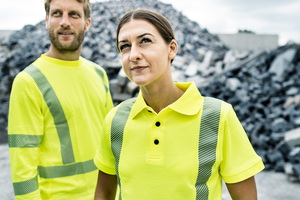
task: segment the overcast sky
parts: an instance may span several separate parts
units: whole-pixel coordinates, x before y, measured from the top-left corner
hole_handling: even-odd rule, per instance
[[[287,41],[291,40],[300,44],[300,0],[252,0],[248,1],[240,0],[161,0],[162,2],[172,4],[174,8],[180,11],[190,19],[197,22],[203,28],[207,28],[210,33],[235,33],[240,29],[245,29],[250,30],[258,34],[279,34],[279,44],[284,45]],[[27,24],[35,24],[44,19],[45,15],[43,5],[44,0],[9,0],[11,1],[2,0],[0,10],[0,29],[9,30],[16,30],[20,29]],[[98,0],[91,0],[92,3]]]

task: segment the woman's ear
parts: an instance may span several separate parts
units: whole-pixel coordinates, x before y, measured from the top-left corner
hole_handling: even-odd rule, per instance
[[[169,55],[170,60],[173,60],[175,57],[177,53],[177,43],[174,38],[173,40],[172,38],[172,40],[169,45],[170,48]]]

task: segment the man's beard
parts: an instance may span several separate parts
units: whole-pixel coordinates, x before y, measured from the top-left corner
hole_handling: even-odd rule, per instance
[[[58,51],[62,53],[67,52],[73,52],[78,50],[82,43],[84,39],[85,33],[85,31],[84,30],[80,31],[78,35],[73,35],[75,36],[72,42],[70,45],[63,45],[58,39],[58,35],[57,37],[52,29],[48,29],[48,33],[50,41],[54,48],[58,50]]]

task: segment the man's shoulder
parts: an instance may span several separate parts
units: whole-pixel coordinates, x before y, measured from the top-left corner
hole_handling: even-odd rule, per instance
[[[100,73],[102,77],[105,73],[106,75],[106,73],[105,69],[98,64],[90,60],[86,59],[82,57],[81,56],[83,63],[83,65],[86,66],[91,69],[95,70],[98,74]]]
[[[39,59],[39,58],[37,59],[27,66],[20,71],[19,71],[17,75],[16,73],[15,79],[21,78],[25,79],[23,78],[27,76],[31,74],[27,72],[34,70],[35,67],[36,69],[36,64]]]
[[[102,69],[102,67],[100,65],[95,62],[82,57],[81,58],[83,63],[95,68],[99,68]]]

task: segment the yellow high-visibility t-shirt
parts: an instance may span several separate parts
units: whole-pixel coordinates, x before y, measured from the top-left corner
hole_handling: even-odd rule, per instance
[[[12,178],[16,200],[23,199],[56,199],[89,200],[93,199],[98,175],[98,170],[94,164],[93,159],[100,141],[100,135],[103,129],[103,122],[106,115],[113,106],[109,88],[108,78],[103,68],[81,57],[76,61],[67,61],[51,58],[43,55],[17,75],[13,83],[10,99],[8,131]]]
[[[264,167],[261,159],[255,152],[231,105],[220,100],[202,97],[194,83],[176,83],[176,86],[186,92],[176,101],[157,113],[144,102],[141,92],[136,100],[128,100],[111,110],[105,120],[104,132],[101,136],[101,142],[94,160],[97,167],[105,173],[118,175],[120,194],[123,200],[186,200],[199,199],[222,200],[222,178],[227,183],[234,183],[242,181],[261,171]]]

